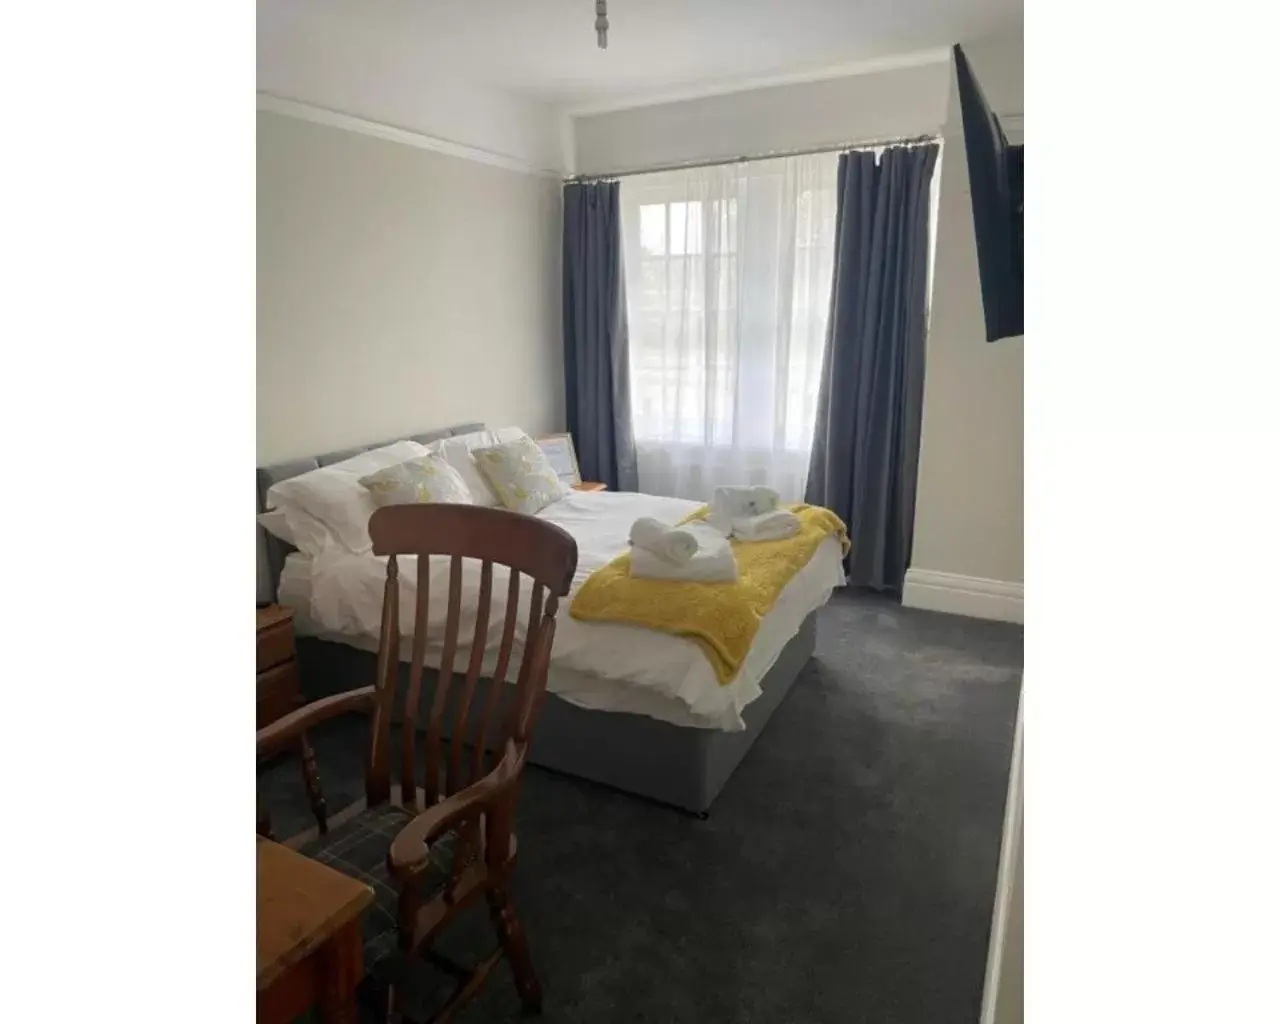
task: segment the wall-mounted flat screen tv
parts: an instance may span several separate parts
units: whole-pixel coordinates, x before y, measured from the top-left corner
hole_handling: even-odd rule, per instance
[[[991,109],[960,45],[953,47],[963,125],[987,341],[1023,335],[1023,146],[1010,145],[997,116]]]

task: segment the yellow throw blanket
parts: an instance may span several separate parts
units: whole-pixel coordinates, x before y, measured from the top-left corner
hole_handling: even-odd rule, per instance
[[[790,507],[802,521],[799,534],[784,540],[753,542],[731,541],[739,572],[738,582],[714,583],[647,579],[631,577],[629,552],[595,571],[578,592],[569,609],[573,619],[638,625],[692,639],[704,651],[722,686],[734,678],[744,661],[764,616],[769,612],[787,583],[810,559],[826,536],[838,536],[845,553],[850,547],[845,524],[829,509],[800,504]],[[681,522],[705,518],[709,510],[705,506]]]

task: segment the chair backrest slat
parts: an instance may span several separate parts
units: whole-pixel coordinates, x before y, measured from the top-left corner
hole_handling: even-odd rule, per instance
[[[526,680],[533,667],[533,647],[541,624],[543,608],[544,588],[535,584],[532,589],[525,644],[520,670],[516,680],[517,692],[517,699],[512,703],[504,731],[507,736],[513,734],[527,687]]]
[[[515,628],[519,614],[520,582],[521,574],[512,568],[509,572],[508,594],[504,614],[503,629],[497,659],[480,718],[478,739],[474,747],[472,776],[479,779],[484,769],[486,753],[491,750],[496,751],[500,745],[495,738],[491,738],[491,725],[499,696],[505,684],[514,642]]]
[[[398,669],[399,645],[398,610],[399,584],[396,554],[390,553],[384,590],[376,684],[379,688],[379,698],[375,703],[371,727],[371,741],[366,767],[366,800],[372,806],[388,799],[390,794],[389,759],[389,739],[390,719]]]
[[[425,786],[429,797],[448,795],[441,774],[442,767],[441,746],[445,711],[452,682],[461,607],[462,557],[454,553],[450,560],[448,602],[443,649],[427,731],[425,755],[426,763]]]
[[[417,722],[421,686],[426,650],[430,581],[430,559],[426,555],[417,558],[417,588],[409,686],[406,696],[404,718],[406,725]],[[401,727],[402,756],[401,775],[401,797],[405,806],[418,809],[418,790],[414,765],[414,742],[416,731],[413,727]]]
[[[465,787],[471,781],[461,777],[462,753],[466,738],[471,704],[481,671],[486,646],[492,591],[492,576],[493,562],[484,559],[481,566],[481,578],[475,627],[473,633],[471,652],[464,688],[458,703],[452,730],[447,788],[452,793]],[[482,734],[478,742],[482,746],[484,738]]]
[[[555,620],[558,598],[553,593],[549,599],[535,639],[531,641],[526,651],[518,692],[506,733],[520,744],[527,740],[534,720],[545,695],[545,683],[555,631]]]
[[[532,591],[532,596],[526,634],[526,644],[531,643],[541,619],[545,588],[539,584],[535,584]]]
[[[448,602],[438,667],[424,743],[425,786],[428,802],[443,798],[481,777],[487,752],[500,750],[509,738],[524,742],[544,691],[558,597],[567,595],[577,563],[577,547],[571,536],[554,524],[503,510],[464,505],[426,504],[381,507],[370,519],[369,528],[375,554],[390,556],[379,655],[379,712],[375,721],[374,762],[384,747],[399,664],[398,587],[395,555],[415,555],[419,558],[412,655],[402,737],[402,792],[406,801],[415,800],[413,738],[426,653],[436,645],[429,638],[428,593],[431,555],[449,555]],[[495,564],[505,567],[509,576],[504,619],[493,672],[478,715],[472,713],[488,650]],[[479,590],[471,648],[463,680],[455,693],[453,668],[458,653],[464,571],[474,571],[469,562],[479,561]],[[529,577],[530,605],[514,690],[507,681],[514,655],[516,626],[520,618],[522,574]],[[512,710],[495,727],[496,710],[509,704]],[[470,772],[466,772],[466,746],[472,746]],[[446,761],[443,745],[447,728],[449,745]]]

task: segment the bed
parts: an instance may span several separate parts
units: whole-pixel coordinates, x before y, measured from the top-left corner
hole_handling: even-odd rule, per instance
[[[815,613],[844,581],[839,541],[829,537],[788,584],[765,619],[742,668],[730,682],[721,686],[704,654],[689,640],[633,626],[578,622],[569,613],[573,593],[561,608],[548,683],[548,696],[534,734],[530,757],[536,764],[704,815],[794,682],[815,647]],[[334,550],[309,559],[259,528],[259,600],[277,600],[293,609],[304,685],[309,699],[366,684],[373,674],[385,563],[373,555]],[[569,531],[579,543],[579,559],[573,594],[592,572],[624,550],[630,523],[643,514],[672,522],[699,506],[695,502],[634,493],[575,492],[537,514]],[[369,446],[258,468],[259,512],[272,484],[380,445]],[[421,444],[485,429],[477,423],[413,436]],[[429,645],[427,653],[428,679],[440,653]],[[407,679],[409,651],[402,651],[401,680]],[[471,636],[465,621],[460,636]],[[413,607],[405,595],[401,607]]]

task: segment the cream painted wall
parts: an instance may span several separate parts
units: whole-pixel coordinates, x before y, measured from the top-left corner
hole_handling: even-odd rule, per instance
[[[791,83],[573,118],[574,168],[580,174],[599,174],[699,161],[730,160],[744,155],[841,145],[851,142],[938,132],[946,117],[946,61],[808,82]]]
[[[1021,620],[1023,568],[1023,339],[1017,338],[988,343],[985,338],[970,195],[957,88],[952,70],[941,173],[933,295],[927,348],[924,406],[912,563],[904,590],[904,603],[990,617]],[[1020,34],[963,44],[991,105],[1010,120],[1014,138],[1021,138],[1022,44]]]
[[[552,178],[510,171],[265,111],[258,111],[258,180],[257,456],[258,464],[470,420],[519,425],[532,432],[562,429],[564,416],[560,321],[560,184]]]

